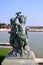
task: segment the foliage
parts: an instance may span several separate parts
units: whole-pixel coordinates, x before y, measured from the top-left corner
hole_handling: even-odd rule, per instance
[[[11,48],[0,48],[0,65],[3,60],[5,56],[8,52],[10,49]]]
[[[0,28],[10,28],[11,26],[11,24],[0,23]]]

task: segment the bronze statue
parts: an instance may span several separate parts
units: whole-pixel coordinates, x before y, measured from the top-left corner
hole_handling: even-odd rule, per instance
[[[30,49],[29,49],[29,46],[28,46],[27,29],[26,29],[26,17],[24,15],[21,15],[21,12],[18,12],[16,13],[17,16],[15,18],[12,18],[10,19],[10,23],[11,23],[11,31],[10,32],[11,35],[10,35],[10,43],[16,53],[16,56],[18,52],[20,54],[21,57],[23,55],[22,52],[24,50],[26,49],[28,51],[29,54]],[[18,22],[17,22],[17,19],[18,19]],[[18,23],[18,22],[20,22]],[[28,49],[27,49],[28,48]]]

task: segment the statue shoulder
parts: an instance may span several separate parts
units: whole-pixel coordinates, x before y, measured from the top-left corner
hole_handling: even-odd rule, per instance
[[[16,21],[18,17],[16,16],[17,17],[13,17],[9,20],[12,21]]]
[[[10,23],[14,25],[14,24],[18,24],[16,23],[17,21],[17,17],[14,18],[14,17],[10,19]]]

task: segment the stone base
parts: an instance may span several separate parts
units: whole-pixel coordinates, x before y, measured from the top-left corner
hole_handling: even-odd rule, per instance
[[[4,62],[3,60],[2,65],[37,65],[35,61],[32,59],[23,59],[25,58],[21,59],[17,59],[11,58],[13,59],[9,58],[11,59],[4,59]]]
[[[2,65],[37,65],[35,61],[35,57],[33,52],[31,51],[30,50],[30,54],[28,58],[24,57],[13,57],[15,56],[8,57],[6,56],[2,63]]]

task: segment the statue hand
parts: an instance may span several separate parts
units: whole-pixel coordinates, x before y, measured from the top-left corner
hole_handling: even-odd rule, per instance
[[[21,16],[16,16],[18,18]]]

